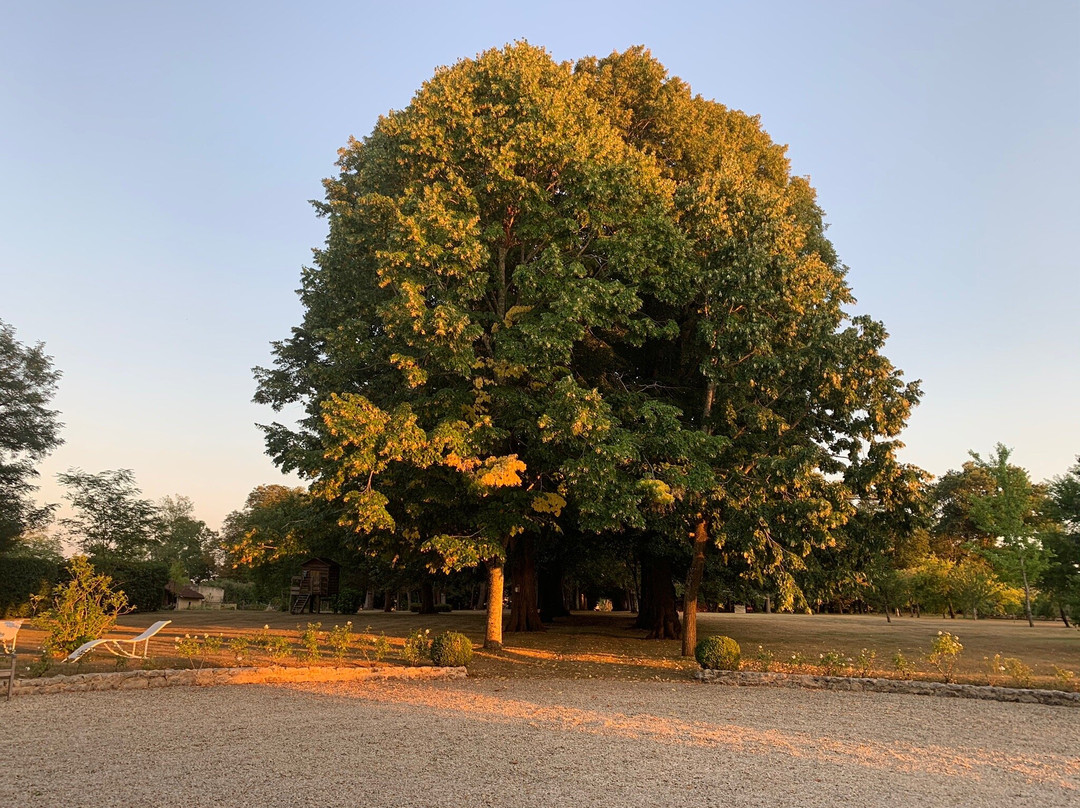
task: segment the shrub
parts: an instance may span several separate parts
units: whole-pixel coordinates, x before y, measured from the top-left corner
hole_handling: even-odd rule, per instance
[[[1011,679],[1014,686],[1026,688],[1031,686],[1033,679],[1033,670],[1019,658],[1004,658],[1001,662],[1004,670]]]
[[[1053,665],[1055,678],[1058,682],[1059,686],[1062,690],[1070,691],[1074,689],[1076,676],[1074,671],[1062,667],[1055,664]]]
[[[736,670],[740,669],[741,650],[738,644],[734,639],[724,636],[714,636],[704,638],[698,642],[695,648],[695,656],[702,668],[714,670]]]
[[[902,651],[898,650],[893,657],[893,666],[902,679],[906,680],[911,679],[915,670],[915,665],[905,657]]]
[[[755,656],[755,660],[759,669],[763,672],[769,672],[772,668],[775,662],[775,655],[772,651],[763,649],[763,647],[759,645]]]
[[[472,661],[473,649],[471,640],[463,634],[456,632],[449,631],[434,638],[431,644],[430,652],[432,661],[439,667],[457,667],[466,666]]]
[[[52,560],[32,557],[4,556],[0,559],[0,618],[11,612],[17,616],[25,616],[29,611],[28,606],[33,596],[47,597],[50,588],[63,578],[62,566]]]
[[[844,666],[845,656],[840,652],[831,650],[823,653],[819,654],[819,667],[822,668],[827,676],[839,676]]]
[[[86,642],[100,637],[113,626],[120,615],[130,611],[124,592],[114,591],[110,576],[97,573],[85,556],[75,556],[67,563],[71,579],[55,588],[52,598],[52,607],[40,617],[47,634],[42,647],[48,655],[67,654]]]
[[[927,656],[927,661],[937,669],[947,683],[952,681],[957,658],[963,650],[963,646],[957,637],[948,632],[939,631],[932,644],[930,652]]]
[[[856,657],[855,661],[860,677],[869,677],[872,671],[872,668],[876,658],[876,650],[863,648]]]
[[[406,662],[412,665],[420,665],[430,659],[431,640],[429,630],[415,629],[404,641],[402,656]]]
[[[385,633],[381,632],[379,636],[374,638],[372,646],[372,652],[376,662],[381,662],[385,657],[389,655],[391,644]]]
[[[352,626],[352,622],[348,621],[344,626],[335,625],[332,630],[328,632],[327,639],[327,643],[335,659],[340,662],[345,658],[353,642]]]
[[[313,623],[309,622],[306,628],[302,629],[298,626],[300,642],[303,652],[304,658],[309,661],[316,661],[320,656],[321,626],[321,622],[317,622]]]
[[[138,611],[157,611],[162,607],[165,596],[165,588],[170,579],[169,565],[163,562],[120,560],[112,559],[98,563],[98,570],[112,578],[115,589],[120,590],[126,595],[129,606]]]

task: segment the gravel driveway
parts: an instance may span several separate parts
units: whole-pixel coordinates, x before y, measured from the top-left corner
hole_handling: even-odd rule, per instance
[[[1080,714],[1075,709],[907,696],[732,687],[676,682],[469,679],[456,681],[226,686],[24,697],[0,705],[0,719],[7,741],[0,804],[16,806],[221,806],[615,806],[965,806],[1036,805],[1042,807],[1080,805]]]

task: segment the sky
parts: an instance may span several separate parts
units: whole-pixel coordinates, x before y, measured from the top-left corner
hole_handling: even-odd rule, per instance
[[[1003,441],[1036,481],[1064,473],[1080,454],[1080,274],[1075,243],[1080,213],[1080,2],[701,2],[390,3],[352,2],[37,2],[7,5],[0,31],[0,319],[14,326],[21,343],[43,342],[63,376],[53,405],[62,412],[64,445],[40,464],[41,501],[62,502],[56,472],[131,468],[146,496],[189,495],[199,516],[215,528],[260,483],[293,483],[266,458],[257,424],[275,420],[272,410],[253,404],[253,367],[271,363],[270,344],[300,322],[299,273],[327,232],[310,207],[348,137],[368,135],[380,114],[403,107],[436,68],[522,38],[565,61],[642,45],[699,94],[756,115],[776,142],[787,144],[793,173],[811,177],[862,313],[883,321],[891,335],[885,352],[925,393],[905,432],[903,459],[939,475]]]

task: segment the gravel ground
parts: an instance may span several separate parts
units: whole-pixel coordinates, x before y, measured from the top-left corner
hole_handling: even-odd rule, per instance
[[[909,806],[1080,805],[1080,715],[1074,709],[922,697],[734,687],[677,682],[470,679],[457,681],[224,686],[24,697],[0,705],[0,722],[6,739],[0,805],[33,806],[217,806],[589,806]]]

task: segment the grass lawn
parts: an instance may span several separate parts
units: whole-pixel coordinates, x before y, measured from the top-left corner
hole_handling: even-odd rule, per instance
[[[278,612],[194,610],[148,614],[133,614],[122,617],[112,635],[133,636],[158,618],[173,620],[150,645],[156,667],[186,667],[191,663],[175,654],[173,638],[189,634],[222,635],[225,640],[241,636],[250,637],[267,625],[272,633],[288,636],[299,649],[298,630],[310,622],[321,622],[323,631],[352,620],[353,631],[367,640],[384,633],[390,642],[389,663],[399,663],[404,638],[417,629],[428,629],[434,634],[451,629],[468,635],[477,647],[470,675],[488,678],[511,677],[543,677],[645,680],[685,679],[697,666],[695,661],[679,658],[679,642],[644,640],[644,632],[632,629],[633,617],[625,613],[578,613],[557,622],[544,632],[505,634],[505,648],[497,654],[482,650],[485,617],[480,611],[430,615],[375,611],[352,615],[291,615]],[[936,678],[925,657],[937,632],[953,632],[965,646],[955,670],[958,681],[1015,685],[1009,674],[989,669],[995,655],[1017,658],[1032,669],[1035,687],[1080,687],[1080,629],[1066,629],[1062,623],[1040,622],[1032,629],[1024,621],[943,619],[939,617],[895,618],[889,624],[882,616],[707,613],[699,615],[699,636],[726,634],[741,643],[744,668],[759,668],[760,648],[774,657],[773,669],[815,673],[820,653],[833,652],[855,659],[862,649],[874,652],[873,675],[896,676],[892,658],[898,650],[916,666],[916,677]],[[19,635],[20,676],[39,658],[43,632],[28,624]],[[48,674],[114,670],[117,662],[105,653],[78,667],[55,664]],[[236,665],[235,658],[225,652],[205,661],[207,665]],[[1077,673],[1067,685],[1055,673],[1054,666]],[[270,658],[251,653],[243,664],[268,664]],[[791,665],[792,654],[802,655],[804,663]],[[364,660],[353,653],[349,660],[353,665]],[[284,664],[302,664],[291,658]]]

